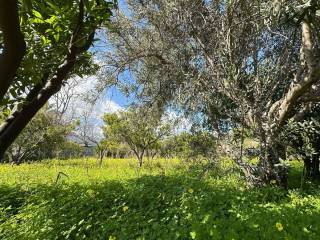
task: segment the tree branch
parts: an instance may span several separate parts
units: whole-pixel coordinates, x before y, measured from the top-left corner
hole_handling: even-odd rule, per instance
[[[297,101],[316,83],[320,80],[320,64],[314,56],[313,53],[314,49],[313,48],[314,45],[312,37],[312,30],[310,24],[306,21],[302,21],[302,40],[301,55],[302,65],[304,64],[304,60],[307,65],[308,71],[302,79],[297,84],[293,84],[288,91],[282,100],[276,102],[270,110],[268,115],[270,120],[274,117],[278,118],[277,119],[277,129],[281,128],[284,124],[288,117],[290,112]],[[275,116],[275,111],[278,113]]]

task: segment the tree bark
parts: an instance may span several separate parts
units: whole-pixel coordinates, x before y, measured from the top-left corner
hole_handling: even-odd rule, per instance
[[[99,152],[99,167],[101,168],[103,163],[103,159],[105,155],[105,150],[104,149],[100,149]]]
[[[313,154],[312,163],[312,168],[311,177],[313,180],[317,180],[320,179],[319,161],[319,154],[315,154],[314,156]]]
[[[38,95],[29,102],[22,106],[22,108],[20,111],[16,111],[11,115],[9,119],[2,124],[0,128],[0,159],[3,159],[5,152],[31,120],[40,109],[44,106],[51,96],[55,94],[60,89],[61,85],[54,85],[51,79],[45,87],[40,90]]]
[[[268,165],[266,173],[266,183],[270,183],[272,180],[276,180],[278,184],[279,185],[284,188],[287,189],[288,185],[288,169],[284,166],[282,166],[280,160],[286,160],[286,150],[284,145],[274,140],[274,142],[268,144],[266,149],[267,151],[267,157]]]
[[[33,88],[25,99],[30,100],[22,106],[21,110],[15,111],[0,127],[0,159],[2,160],[4,156],[5,152],[35,115],[46,103],[50,97],[59,91],[61,87],[63,82],[73,68],[75,64],[78,51],[76,46],[71,46],[70,51],[62,65],[60,65],[54,76],[41,88],[38,85]]]
[[[302,22],[302,34],[301,59],[301,70],[296,74],[294,82],[282,99],[273,104],[268,113],[267,129],[265,131],[266,139],[264,144],[266,145],[261,154],[261,160],[267,166],[266,173],[266,180],[268,181],[273,178],[282,186],[287,187],[287,169],[279,164],[281,159],[285,160],[285,151],[281,146],[279,136],[283,127],[291,116],[293,108],[299,100],[302,97],[311,89],[313,85],[319,82],[320,78],[320,64],[319,59],[314,56],[314,48],[315,44],[312,35],[312,28],[307,20],[305,18]]]
[[[141,168],[143,164],[143,156],[139,156],[138,159],[139,167]]]
[[[134,151],[137,157],[138,161],[138,166],[141,168],[143,164],[143,163],[144,149],[143,151],[139,152],[141,153]]]
[[[316,180],[320,179],[320,175],[319,164],[320,164],[319,159],[319,154],[314,154],[310,157],[311,156],[307,156],[303,158],[304,162],[305,172],[305,178],[311,180]]]
[[[3,48],[2,52],[0,56],[0,102],[2,101],[10,86],[13,81],[17,71],[26,52],[26,44],[22,33],[20,27],[18,11],[18,4],[16,0],[0,0],[0,29],[3,35]]]
[[[273,104],[268,114],[269,120],[270,130],[270,134],[277,135],[289,117],[290,112],[300,98],[308,92],[315,83],[319,82],[320,78],[320,64],[319,59],[314,56],[315,51],[313,48],[315,45],[312,35],[312,29],[310,25],[307,21],[302,21],[302,36],[301,59],[301,66],[302,70],[306,66],[308,71],[305,76],[301,73],[297,73],[295,77],[295,84],[293,84],[283,98],[279,101]]]

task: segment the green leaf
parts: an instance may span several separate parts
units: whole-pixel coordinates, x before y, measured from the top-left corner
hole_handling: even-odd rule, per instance
[[[34,16],[40,19],[44,19],[43,18],[40,12],[37,11],[33,9],[32,12]]]
[[[45,22],[50,23],[48,24],[52,24],[57,20],[57,16],[53,15],[50,17],[50,18],[45,20]]]
[[[51,1],[47,0],[46,3],[54,10],[58,13],[60,13],[60,10],[58,6],[56,5]]]
[[[54,34],[54,38],[56,42],[58,42],[60,38],[60,34],[58,33],[56,34]]]
[[[35,23],[42,24],[46,22],[44,21],[43,20],[38,18],[37,18],[35,18],[31,20],[34,24]]]
[[[41,42],[45,45],[47,45],[51,43],[51,41],[44,36],[41,36],[40,38]]]

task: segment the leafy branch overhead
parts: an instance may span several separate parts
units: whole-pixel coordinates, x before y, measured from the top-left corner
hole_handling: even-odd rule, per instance
[[[25,40],[27,43],[27,53],[20,67],[17,72],[14,80],[10,87],[10,91],[1,107],[4,109],[8,107],[15,109],[7,119],[0,127],[0,156],[2,156],[7,148],[41,107],[47,102],[50,97],[59,91],[65,81],[73,75],[80,75],[92,73],[98,69],[92,62],[92,54],[88,51],[95,39],[94,37],[96,32],[102,25],[108,22],[112,14],[111,9],[114,6],[115,2],[101,1],[81,0],[79,1],[35,1],[37,2],[26,1],[22,2],[20,16],[21,28],[25,34]]]

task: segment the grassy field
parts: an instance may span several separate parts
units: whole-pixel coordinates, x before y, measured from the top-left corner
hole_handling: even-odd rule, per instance
[[[97,166],[95,159],[78,159],[76,160],[52,160],[34,164],[25,164],[18,166],[0,165],[0,239],[24,239],[28,240],[63,239],[101,239],[105,240],[126,239],[241,239],[320,239],[320,189],[308,184],[301,191],[300,184],[299,163],[293,162],[290,191],[285,191],[275,187],[256,189],[247,187],[238,171],[228,164],[222,164],[205,175],[199,167],[182,163],[175,159],[150,161],[140,170],[135,159],[107,159],[101,168]]]

